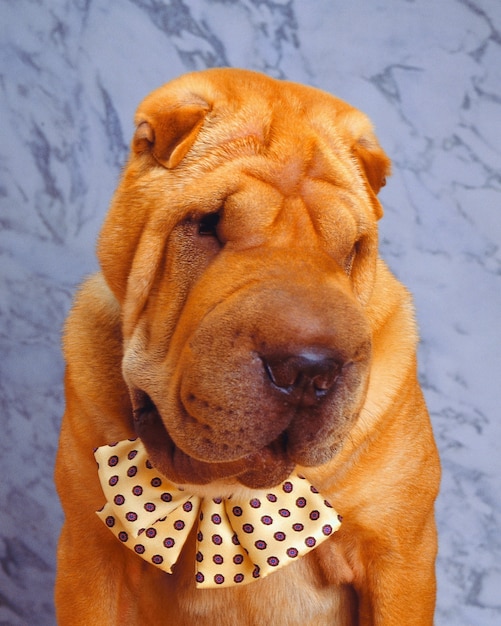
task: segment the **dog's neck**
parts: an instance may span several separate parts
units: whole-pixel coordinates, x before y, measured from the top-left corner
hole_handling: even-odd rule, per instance
[[[204,485],[196,484],[186,484],[180,485],[186,492],[197,496],[201,498],[208,498],[206,499],[219,498],[226,499],[230,497],[249,499],[257,496],[260,492],[265,493],[270,490],[262,489],[254,489],[241,484],[236,478],[218,480]]]

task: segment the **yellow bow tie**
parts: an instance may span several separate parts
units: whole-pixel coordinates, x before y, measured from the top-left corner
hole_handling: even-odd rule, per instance
[[[148,562],[170,574],[194,523],[198,521],[195,585],[200,588],[212,588],[249,583],[270,573],[312,550],[339,528],[341,519],[330,505],[304,477],[294,473],[279,486],[269,490],[259,490],[251,500],[232,497],[224,499],[204,499],[188,493],[170,482],[154,468],[148,460],[146,449],[140,440],[136,439],[98,448],[95,452],[99,477],[107,503],[97,514],[118,539]]]

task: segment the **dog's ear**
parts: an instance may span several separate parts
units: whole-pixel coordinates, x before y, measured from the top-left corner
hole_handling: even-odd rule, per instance
[[[162,165],[169,169],[175,168],[185,156],[194,142],[202,125],[209,108],[209,104],[202,102],[191,104],[179,104],[172,106],[149,108],[151,110],[139,111],[136,120],[136,129],[132,143],[132,149],[137,155],[148,151]]]
[[[391,174],[391,162],[379,144],[370,121],[366,115],[353,108],[348,107],[337,116],[338,123],[344,130],[353,156],[362,170],[373,194],[377,195],[380,190],[386,183],[386,178]],[[382,217],[382,208],[378,200],[374,197],[374,204],[378,218]]]
[[[377,194],[386,183],[386,178],[391,174],[391,164],[390,160],[382,149],[372,131],[370,134],[363,135],[356,140],[352,147],[352,151],[359,162],[373,191]]]

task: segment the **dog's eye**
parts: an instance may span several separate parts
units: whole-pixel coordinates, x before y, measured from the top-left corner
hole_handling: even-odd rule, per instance
[[[199,220],[198,229],[198,234],[201,236],[211,236],[216,237],[218,236],[217,229],[218,224],[220,220],[220,213],[211,213],[206,215],[205,215]]]

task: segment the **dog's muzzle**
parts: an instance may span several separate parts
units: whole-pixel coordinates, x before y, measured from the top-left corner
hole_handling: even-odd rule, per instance
[[[170,380],[161,366],[155,369],[153,383],[142,386],[137,372],[133,398],[136,431],[146,444],[158,468],[162,454],[158,442],[163,441],[164,456],[174,458],[164,469],[172,479],[183,481],[183,471],[191,475],[186,480],[202,478],[191,474],[194,467],[198,466],[201,475],[238,475],[241,481],[254,486],[268,486],[284,479],[295,465],[313,466],[328,462],[338,449],[361,408],[367,384],[371,350],[370,333],[361,309],[350,295],[341,289],[326,295],[319,290],[306,291],[293,286],[284,288],[282,283],[247,288],[217,304],[207,313],[184,342],[177,360],[170,368]]]

